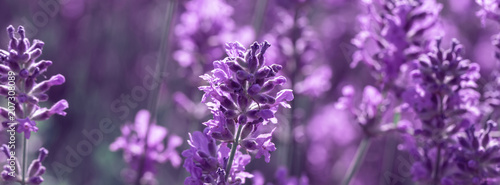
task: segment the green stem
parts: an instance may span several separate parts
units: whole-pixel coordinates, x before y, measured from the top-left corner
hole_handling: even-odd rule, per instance
[[[343,180],[342,181],[341,185],[349,185],[350,182],[354,176],[357,172],[360,166],[366,155],[366,153],[369,147],[371,142],[370,138],[366,137],[364,137],[358,149],[354,159],[351,163],[347,172]]]
[[[25,136],[25,134],[23,134],[23,159],[22,166],[23,164],[22,169],[22,185],[25,185],[26,184],[25,179],[26,171],[27,151],[27,140]]]
[[[438,146],[436,162],[435,163],[434,181],[434,184],[439,185],[440,178],[439,177],[440,164],[441,158],[441,148],[442,147]]]
[[[239,143],[239,139],[243,126],[240,124],[237,131],[236,136],[232,145],[228,162],[226,169],[226,173],[225,178],[227,182],[230,172],[231,168],[234,158],[237,148],[237,147]]]
[[[172,0],[167,3],[167,9],[165,13],[165,21],[162,29],[162,33],[159,52],[159,55],[156,62],[154,78],[153,80],[158,80],[160,84],[154,89],[150,92],[148,105],[148,109],[151,113],[150,117],[150,121],[147,126],[146,133],[149,133],[154,120],[156,119],[158,103],[159,92],[161,88],[161,83],[163,83],[163,77],[161,74],[165,67],[168,56],[170,49],[168,43],[169,36],[171,31],[171,25],[173,18],[177,5],[177,0]],[[145,139],[144,150],[145,152],[141,156],[139,162],[139,167],[137,175],[134,184],[139,185],[141,184],[141,179],[145,172],[145,162],[147,153],[148,145],[149,134],[146,134]]]

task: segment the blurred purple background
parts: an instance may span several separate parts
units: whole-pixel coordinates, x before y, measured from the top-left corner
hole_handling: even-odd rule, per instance
[[[197,76],[211,71],[213,60],[222,60],[225,56],[224,43],[238,41],[247,47],[255,40],[260,42],[266,40],[272,44],[267,55],[267,61],[283,65],[282,75],[290,79],[284,86],[294,90],[295,98],[290,109],[280,111],[278,115],[279,125],[273,140],[277,147],[269,164],[262,159],[253,160],[246,168],[248,172],[257,172],[268,182],[278,184],[275,175],[281,167],[286,167],[288,175],[296,177],[306,176],[311,184],[340,184],[361,140],[361,131],[346,111],[337,110],[334,105],[340,95],[343,85],[352,84],[357,91],[374,82],[366,66],[350,67],[353,52],[357,50],[350,40],[361,30],[356,17],[367,10],[358,0],[257,0],[253,1],[235,0],[177,0],[171,24],[166,26],[166,11],[169,1],[153,0],[106,0],[3,0],[0,4],[0,27],[25,25],[28,38],[45,41],[42,59],[53,60],[53,66],[47,71],[46,75],[63,74],[66,78],[66,84],[51,88],[49,103],[64,98],[70,103],[67,116],[53,118],[39,124],[40,130],[30,138],[29,158],[37,157],[35,151],[42,146],[49,150],[50,154],[44,163],[47,168],[44,184],[91,185],[126,184],[121,171],[127,166],[122,157],[122,152],[110,152],[109,145],[121,134],[119,127],[128,122],[133,122],[137,111],[151,108],[151,102],[157,103],[157,124],[168,129],[168,135],[178,135],[185,142],[175,150],[179,153],[188,148],[188,133],[203,129],[201,124],[212,117],[206,106],[200,103],[202,93],[197,87],[205,83]],[[494,66],[494,52],[490,39],[498,28],[497,24],[487,24],[484,28],[475,12],[480,9],[473,0],[440,0],[443,5],[439,23],[446,32],[443,43],[448,43],[453,38],[459,38],[466,51],[464,57],[481,64],[481,74],[489,74]],[[351,184],[356,185],[389,184],[413,184],[409,171],[411,164],[407,153],[396,149],[400,140],[398,135],[387,134],[375,139],[369,149],[365,161]],[[114,130],[103,135],[103,140],[93,147],[91,155],[85,156],[73,166],[67,164],[67,157],[81,141],[89,139],[81,132],[99,129],[100,122],[113,122]],[[158,165],[156,179],[162,184],[183,184],[185,178],[189,175],[183,167],[175,167],[168,162]],[[153,100],[150,91],[137,92],[137,87],[143,87],[144,81],[151,80],[158,60],[159,52],[166,53],[166,59],[158,61],[165,64],[158,98]],[[9,39],[6,32],[0,31],[0,46],[7,47]],[[164,26],[171,31],[168,37],[163,37]],[[55,167],[57,163],[66,165],[70,169],[62,169]],[[247,184],[259,184],[248,179]],[[160,50],[162,44],[166,44],[164,50]],[[132,96],[147,96],[137,99]]]

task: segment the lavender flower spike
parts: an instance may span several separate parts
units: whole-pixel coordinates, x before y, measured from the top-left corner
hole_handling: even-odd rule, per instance
[[[31,185],[36,185],[40,184],[45,180],[41,177],[45,173],[46,169],[42,164],[48,154],[48,150],[42,147],[39,151],[39,155],[37,159],[33,160],[29,167],[27,172],[28,176],[26,177],[24,181]],[[15,174],[12,175],[13,172],[10,165],[6,164],[3,171],[1,173],[1,177],[4,181],[9,182],[19,182],[19,183],[23,182],[21,176],[19,169],[21,169],[18,162],[16,157],[11,155],[10,156],[11,152],[7,145],[4,144],[0,149],[6,156],[9,160],[11,159],[15,160],[17,165]]]
[[[175,149],[182,144],[182,140],[179,136],[173,135],[169,137],[167,147],[163,143],[167,135],[167,129],[150,122],[150,113],[146,110],[140,110],[136,116],[134,124],[126,124],[121,129],[122,135],[113,142],[110,146],[110,150],[113,151],[123,150],[123,156],[126,162],[129,163],[130,167],[122,171],[122,175],[126,178],[125,181],[129,182],[133,182],[136,176],[139,175],[143,178],[140,182],[145,182],[145,184],[154,184],[155,181],[154,176],[157,172],[155,165],[159,163],[171,162],[172,166],[176,167],[180,166],[181,159],[178,153]],[[137,174],[139,168],[141,156],[145,155],[144,170],[143,174]],[[148,135],[147,146],[146,151],[144,151],[144,147],[146,140],[146,135]],[[149,124],[152,124],[148,134],[146,132]]]
[[[411,75],[416,85],[403,94],[403,99],[409,104],[420,119],[421,123],[420,128],[417,123],[413,134],[417,141],[411,152],[414,156],[416,161],[413,166],[412,171],[415,180],[424,183],[444,183],[450,181],[447,176],[450,172],[451,160],[456,153],[453,147],[456,146],[454,139],[460,132],[469,127],[476,122],[479,116],[477,107],[479,98],[479,94],[474,88],[477,86],[475,81],[479,78],[479,65],[462,58],[462,45],[455,40],[451,43],[451,49],[445,50],[440,48],[441,40],[438,40],[436,50],[422,57],[418,64],[418,68],[413,71]]]
[[[26,138],[30,139],[31,132],[35,132],[39,129],[36,126],[36,121],[48,120],[53,114],[66,115],[65,109],[69,108],[68,103],[65,99],[60,100],[49,109],[40,107],[38,102],[43,102],[48,100],[48,96],[46,93],[52,86],[64,84],[65,80],[64,76],[60,74],[55,75],[48,79],[37,83],[37,78],[43,74],[52,63],[52,61],[40,60],[42,61],[35,61],[41,56],[44,43],[39,40],[34,40],[32,45],[26,37],[24,28],[20,25],[17,31],[19,38],[15,37],[15,30],[13,26],[9,26],[7,29],[8,34],[11,39],[7,50],[0,50],[0,95],[8,97],[9,88],[11,88],[8,84],[8,74],[10,70],[14,73],[15,81],[15,98],[8,100],[15,104],[15,120],[17,132],[24,133]],[[2,124],[5,128],[9,122],[8,112],[6,108],[0,108],[0,114],[3,120]]]
[[[198,88],[205,92],[201,102],[205,102],[213,114],[213,119],[203,123],[207,126],[203,133],[196,132],[192,134],[190,143],[192,148],[183,152],[186,161],[184,166],[192,175],[186,179],[186,184],[218,183],[227,184],[241,184],[245,182],[245,178],[253,176],[243,171],[244,166],[250,162],[250,157],[241,154],[240,149],[244,149],[256,154],[257,159],[264,155],[266,162],[270,162],[270,152],[277,150],[271,140],[276,125],[269,122],[276,123],[275,113],[280,105],[284,107],[291,107],[286,103],[294,98],[291,90],[282,90],[273,95],[276,91],[276,87],[286,84],[286,77],[276,75],[283,67],[277,64],[267,66],[264,55],[270,45],[267,41],[260,44],[256,42],[252,44],[250,49],[246,49],[237,42],[226,44],[226,52],[229,56],[223,60],[213,62],[215,69],[209,74],[200,76],[210,84]],[[216,146],[215,141],[221,141],[220,146]],[[231,149],[226,146],[230,143],[232,144]]]

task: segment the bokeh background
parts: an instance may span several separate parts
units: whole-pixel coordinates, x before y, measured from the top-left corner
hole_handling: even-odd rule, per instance
[[[199,103],[203,94],[196,88],[204,83],[198,76],[212,69],[212,61],[225,58],[224,43],[238,41],[247,47],[251,42],[268,40],[272,45],[267,58],[286,67],[282,73],[290,79],[285,86],[295,90],[295,99],[292,103],[293,108],[279,113],[279,125],[277,133],[273,139],[278,149],[272,155],[271,163],[266,164],[263,159],[254,160],[247,167],[247,171],[262,175],[269,182],[273,182],[279,167],[286,167],[290,176],[309,178],[310,184],[339,184],[360,142],[360,129],[346,112],[335,109],[334,105],[344,85],[352,84],[358,89],[373,82],[368,70],[361,65],[350,69],[351,57],[356,48],[349,42],[359,30],[357,16],[367,10],[358,0],[259,0],[252,1],[238,0],[179,0],[175,2],[163,0],[3,0],[0,4],[0,28],[22,25],[26,27],[28,38],[45,41],[42,59],[53,60],[53,65],[46,74],[50,76],[61,72],[66,78],[66,84],[52,88],[49,93],[51,102],[64,98],[71,104],[66,117],[57,116],[38,124],[40,129],[29,142],[30,159],[37,157],[35,151],[42,146],[51,152],[44,163],[47,168],[44,184],[93,185],[125,184],[121,172],[127,165],[124,161],[121,152],[110,152],[109,145],[121,134],[119,127],[127,122],[132,122],[137,111],[156,106],[158,125],[166,127],[171,135],[180,136],[184,142],[176,149],[179,153],[187,147],[188,132],[203,129],[201,123],[211,118],[205,106]],[[494,51],[490,43],[490,38],[498,28],[495,24],[482,25],[475,13],[479,8],[473,0],[441,0],[443,7],[439,23],[446,32],[444,44],[452,38],[458,38],[464,46],[466,57],[481,65],[482,73],[487,74],[491,71]],[[369,149],[367,157],[352,184],[412,184],[409,169],[408,154],[397,149],[399,138],[389,134],[375,140]],[[113,122],[115,130],[104,135],[102,142],[92,148],[92,152],[73,167],[59,171],[53,165],[58,163],[65,164],[69,149],[74,148],[83,140],[88,138],[81,132],[98,129],[101,121]],[[156,68],[157,62],[164,63],[162,84],[157,97],[148,92],[143,100],[137,101],[130,96]],[[160,184],[182,184],[188,175],[182,167],[174,167],[168,162],[157,166],[159,170],[157,178]],[[171,24],[167,24],[166,17],[168,4],[175,5]],[[2,31],[0,35],[0,47],[6,49],[9,39],[6,32]],[[164,60],[159,60],[160,53],[165,55]],[[118,108],[126,106],[127,112]]]

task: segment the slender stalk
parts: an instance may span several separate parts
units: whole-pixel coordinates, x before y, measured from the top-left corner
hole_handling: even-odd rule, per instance
[[[257,0],[256,3],[256,7],[254,15],[253,27],[255,32],[256,37],[258,37],[262,26],[263,20],[267,4],[267,0]]]
[[[389,136],[390,137],[386,137],[385,152],[384,151],[383,165],[382,170],[383,168],[383,173],[387,172],[391,172],[393,169],[394,161],[394,157],[397,151],[396,149],[397,143],[398,142],[394,141],[393,137]],[[398,112],[394,114],[393,119],[393,123],[396,128],[401,118],[401,113]],[[380,184],[384,184],[385,180],[383,176],[381,176],[380,179]]]
[[[26,170],[27,164],[26,166],[27,158],[27,140],[25,136],[25,134],[23,134],[23,154],[22,171],[22,185],[25,185],[26,184],[25,180]]]
[[[349,185],[350,182],[357,172],[365,157],[368,149],[371,143],[371,141],[369,137],[364,137],[359,146],[354,159],[351,163],[345,176],[343,180],[342,181],[341,185]]]
[[[167,3],[167,10],[165,13],[165,21],[164,25],[162,29],[162,34],[159,52],[158,57],[156,63],[154,80],[158,80],[159,85],[154,89],[150,92],[150,97],[148,105],[148,109],[151,113],[150,122],[145,133],[149,133],[152,124],[156,117],[157,108],[159,92],[161,88],[161,84],[163,80],[163,76],[161,74],[165,67],[166,60],[169,52],[168,47],[168,42],[171,29],[170,28],[171,24],[174,14],[175,9],[177,6],[177,0],[173,0],[168,2]],[[144,173],[144,165],[148,147],[148,139],[149,134],[146,134],[145,138],[144,151],[140,159],[138,172],[135,181],[135,185],[140,185],[141,180]]]
[[[294,136],[294,128],[299,124],[296,119],[294,115],[297,105],[297,95],[295,92],[295,85],[297,82],[298,72],[301,66],[300,56],[296,49],[297,47],[297,41],[300,37],[300,35],[292,34],[292,42],[294,50],[293,53],[293,65],[290,65],[291,77],[291,84],[293,92],[292,92],[295,98],[290,102],[291,106],[291,115],[290,120],[289,135],[291,143],[289,150],[290,155],[289,160],[291,175],[297,176],[300,175],[301,167],[300,151],[298,149],[300,144],[296,142]],[[292,33],[298,33],[298,23],[300,7],[297,7],[294,12],[294,20],[292,29]]]
[[[234,139],[234,141],[231,148],[230,154],[227,165],[226,169],[226,173],[225,178],[227,182],[230,173],[231,167],[232,165],[239,141],[240,136],[243,126],[240,124],[237,131],[236,136]]]
[[[437,153],[437,157],[435,163],[434,181],[434,183],[435,185],[439,185],[440,180],[439,177],[440,164],[441,158],[441,148],[442,147],[438,146]]]

